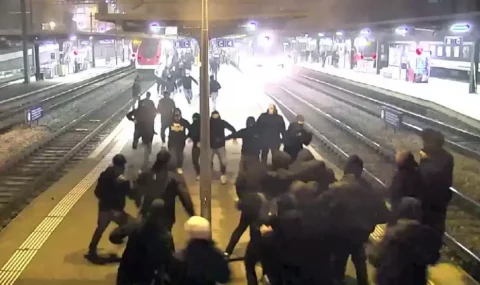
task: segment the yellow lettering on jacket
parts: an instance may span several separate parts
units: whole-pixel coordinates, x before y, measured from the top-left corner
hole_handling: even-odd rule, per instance
[[[184,130],[184,126],[178,123],[173,123],[171,126],[171,131],[176,132],[183,132]]]

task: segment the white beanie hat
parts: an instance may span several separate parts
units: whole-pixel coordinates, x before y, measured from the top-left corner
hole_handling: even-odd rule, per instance
[[[210,224],[208,220],[200,216],[191,216],[193,217],[189,218],[185,224],[185,230],[191,239],[201,239],[210,240],[211,238],[211,233]]]

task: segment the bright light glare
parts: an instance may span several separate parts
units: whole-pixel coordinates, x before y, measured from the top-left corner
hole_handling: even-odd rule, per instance
[[[364,37],[357,37],[354,41],[354,46],[357,47],[363,47],[367,46],[368,42],[368,40]]]
[[[339,36],[343,36],[343,32],[341,31],[339,31],[335,33],[337,34],[335,35]]]
[[[252,22],[251,22],[246,25],[246,29],[249,31],[255,31],[257,26],[256,23]]]
[[[52,21],[50,22],[49,23],[50,29],[53,30],[55,29],[56,25],[56,23]]]
[[[72,35],[69,37],[70,41],[73,41],[77,40],[77,37],[74,35]]]
[[[263,34],[258,37],[258,42],[260,46],[264,47],[268,47],[272,45],[272,36],[269,34]]]
[[[319,38],[320,37],[324,37],[325,36],[324,33],[318,33]]]

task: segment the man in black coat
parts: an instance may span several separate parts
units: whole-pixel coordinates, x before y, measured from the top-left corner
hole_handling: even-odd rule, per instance
[[[162,199],[165,203],[165,221],[170,232],[175,222],[175,211],[176,199],[178,196],[185,210],[189,216],[193,216],[195,212],[194,211],[193,203],[183,176],[174,171],[169,164],[170,160],[170,154],[167,150],[163,149],[157,154],[156,160],[150,171],[141,173],[138,178],[137,182],[139,193],[143,196],[143,200],[141,208],[141,212],[142,216],[146,216],[150,209],[152,202],[156,199]]]
[[[261,141],[262,145],[261,154],[261,161],[266,164],[269,152],[273,153],[279,150],[280,146],[282,142],[285,138],[285,123],[283,117],[279,115],[276,106],[273,104],[271,104],[268,109],[266,113],[262,113],[258,119],[257,124],[258,130],[261,135]]]
[[[176,108],[174,113],[174,117],[173,121],[169,127],[169,133],[168,148],[172,156],[171,160],[177,169],[178,173],[183,174],[183,170],[182,170],[184,158],[184,150],[188,133],[190,127],[190,123],[182,117],[181,109]]]
[[[133,285],[137,284],[141,285],[160,284],[164,284],[162,281],[169,272],[172,266],[173,258],[173,239],[169,231],[168,226],[164,219],[165,213],[165,203],[162,199],[157,199],[152,202],[151,207],[147,215],[143,221],[136,221],[128,224],[113,231],[110,235],[110,241],[115,244],[121,244],[124,238],[128,236],[128,242],[122,256],[118,270],[117,279],[117,285]]]
[[[292,122],[289,126],[286,132],[284,142],[284,151],[286,152],[295,160],[298,154],[303,148],[304,145],[307,146],[309,145],[312,139],[312,135],[309,131],[305,129],[304,116],[298,115],[295,122]]]
[[[157,108],[158,113],[160,114],[161,124],[161,128],[160,132],[162,143],[165,143],[166,139],[165,131],[169,128],[169,127],[173,121],[174,117],[174,113],[176,108],[174,100],[170,98],[170,93],[166,91],[163,94],[163,98],[160,99]]]
[[[238,138],[242,139],[242,146],[240,163],[239,168],[239,172],[243,172],[252,164],[258,161],[261,147],[260,142],[260,134],[256,125],[255,118],[251,116],[247,118],[246,124],[246,128],[240,130],[230,135],[225,138],[227,140],[234,138],[236,139]]]
[[[425,191],[422,199],[423,223],[430,226],[443,234],[445,230],[445,223],[447,208],[452,197],[452,193],[450,189],[453,183],[453,178],[454,160],[451,154],[446,151],[443,147],[444,143],[444,137],[440,132],[430,129],[425,129],[422,133],[422,138],[424,147],[421,152],[421,158],[419,167],[425,183]]]
[[[126,203],[126,196],[134,199],[136,198],[133,191],[130,187],[130,183],[124,175],[125,170],[125,166],[127,162],[125,156],[118,154],[112,158],[112,166],[110,166],[100,174],[95,190],[95,194],[98,200],[98,214],[97,225],[91,240],[88,253],[85,257],[90,261],[97,264],[101,259],[97,253],[97,247],[103,234],[111,222],[115,222],[119,226],[125,225],[133,218],[124,211]]]
[[[220,164],[221,179],[221,183],[224,184],[227,182],[226,173],[227,161],[225,145],[225,129],[229,130],[232,134],[236,132],[235,128],[229,123],[222,119],[218,111],[213,111],[211,115],[210,122],[210,146],[212,150],[212,165],[214,156],[218,156]]]
[[[192,123],[189,130],[188,136],[189,138],[192,142],[193,143],[192,148],[192,161],[196,174],[197,180],[199,180],[200,176],[200,165],[199,161],[200,157],[200,137],[201,131],[200,118],[200,114],[198,113],[194,113],[192,117]]]

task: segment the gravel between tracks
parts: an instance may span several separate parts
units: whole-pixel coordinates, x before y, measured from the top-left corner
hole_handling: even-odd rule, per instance
[[[39,125],[31,128],[24,126],[16,128],[4,134],[0,135],[0,172],[8,160],[22,152],[26,148],[36,143],[53,132],[59,129],[68,123],[73,119],[86,112],[93,107],[104,101],[123,89],[129,87],[133,81],[135,75],[130,75],[118,81],[100,88],[79,99],[69,103],[47,114],[40,120]]]

